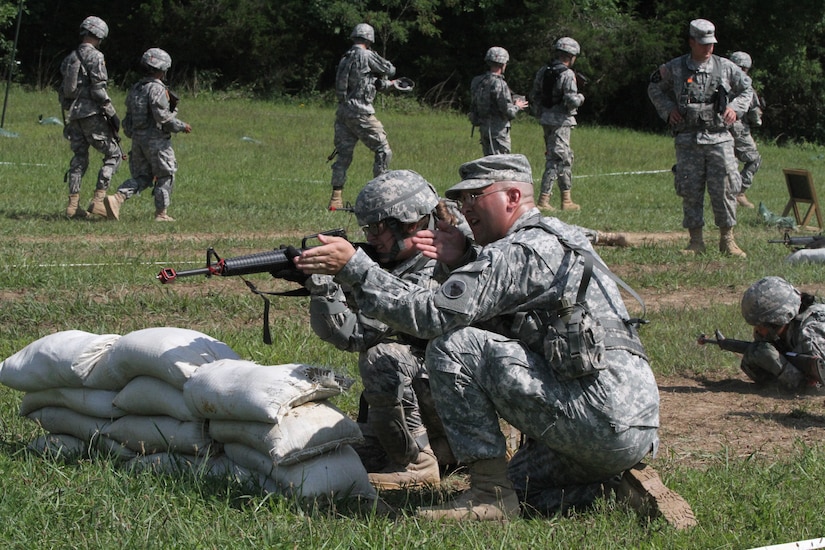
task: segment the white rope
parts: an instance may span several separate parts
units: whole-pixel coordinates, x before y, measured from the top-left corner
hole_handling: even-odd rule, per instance
[[[825,548],[825,538],[818,538],[816,539],[812,539],[801,541],[792,542],[749,549],[751,550],[811,550]]]
[[[598,177],[606,176],[629,175],[634,175],[653,174],[671,172],[671,168],[666,170],[637,171],[616,172],[600,174],[582,175],[576,175],[572,177],[575,179],[581,178]]]

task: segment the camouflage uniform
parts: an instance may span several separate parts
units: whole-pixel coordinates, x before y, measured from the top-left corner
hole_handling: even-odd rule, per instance
[[[825,304],[813,303],[813,296],[807,295],[804,301],[801,293],[781,277],[769,276],[755,283],[744,293],[741,304],[743,316],[750,325],[768,324],[777,327],[788,325],[781,337],[773,333],[765,336],[754,330],[754,341],[743,356],[740,367],[756,383],[778,382],[787,389],[798,391],[815,384],[817,380],[789,362],[782,354],[789,352],[820,357],[825,357]]]
[[[61,63],[61,73],[66,80],[68,70],[80,60],[80,69],[77,75],[77,98],[62,100],[68,122],[65,132],[73,154],[67,176],[69,195],[80,193],[81,179],[89,166],[89,147],[92,147],[103,155],[103,164],[98,173],[96,189],[105,191],[122,160],[122,152],[114,131],[106,117],[113,117],[117,115],[106,90],[108,77],[103,53],[88,43],[81,43],[76,50],[70,53]]]
[[[174,176],[177,170],[177,164],[171,140],[171,133],[186,131],[187,124],[177,118],[177,109],[171,110],[169,90],[162,80],[152,77],[145,77],[131,88],[126,100],[127,110],[127,119],[124,123],[124,129],[132,140],[132,148],[129,155],[129,166],[132,177],[121,184],[118,188],[118,193],[122,193],[126,199],[154,185],[153,193],[157,211],[164,210],[169,206],[174,184]]]
[[[511,147],[510,129],[511,125],[510,121],[515,118],[520,109],[514,104],[511,91],[506,82],[503,74],[495,74],[488,71],[484,74],[474,77],[470,85],[471,97],[471,119],[474,125],[479,126],[480,135],[480,141],[484,155],[501,154],[510,153]]]
[[[740,175],[742,183],[741,193],[745,193],[752,185],[754,176],[761,166],[762,158],[758,151],[757,146],[751,132],[751,126],[761,126],[761,107],[756,91],[754,90],[749,108],[743,117],[738,117],[730,129],[734,139],[734,153],[738,161],[744,163]],[[749,76],[745,75],[748,85],[752,87],[752,82]]]
[[[376,77],[392,77],[396,70],[393,64],[370,49],[354,44],[344,55],[338,65],[336,77],[336,94],[338,101],[334,131],[334,144],[338,155],[332,166],[332,186],[334,190],[343,188],[346,182],[346,173],[353,160],[353,152],[360,139],[374,154],[373,176],[376,177],[388,170],[392,154],[383,125],[374,115],[375,111],[373,104],[376,94]]]
[[[563,192],[572,188],[572,167],[574,156],[570,143],[572,128],[577,125],[576,117],[577,109],[584,103],[584,97],[578,90],[575,72],[558,60],[554,60],[550,65],[545,65],[537,72],[529,98],[533,113],[539,121],[543,129],[545,145],[545,170],[542,178],[541,193],[551,194],[554,183],[557,179],[559,187]],[[545,73],[549,70],[557,74],[551,94],[548,90],[548,97],[552,96],[552,100],[542,102]]]
[[[683,122],[671,128],[675,136],[676,168],[675,188],[683,203],[683,228],[700,228],[704,226],[704,200],[705,188],[710,197],[715,223],[720,229],[736,226],[736,197],[741,191],[741,180],[733,146],[733,138],[718,109],[718,86],[723,86],[727,91],[727,104],[740,117],[744,115],[751,101],[752,91],[749,81],[738,67],[727,59],[714,55],[707,62],[697,65],[688,53],[662,65],[652,76],[648,88],[648,94],[661,119],[668,121],[671,111],[677,107],[684,118]]]
[[[658,388],[634,329],[623,321],[629,317],[614,281],[599,269],[594,269],[584,300],[593,316],[608,328],[601,370],[573,380],[561,374],[567,363],[546,358],[545,340],[551,333],[549,325],[563,298],[575,300],[584,271],[584,256],[572,249],[586,250],[600,263],[582,232],[553,218],[543,218],[535,207],[521,216],[503,238],[475,251],[474,260],[453,271],[437,290],[416,286],[382,269],[359,249],[335,278],[350,287],[362,313],[376,317],[397,330],[431,340],[426,350],[426,364],[438,410],[457,460],[468,463],[505,457],[506,443],[499,426],[499,415],[531,439],[513,458],[508,472],[520,499],[541,510],[551,511],[563,506],[589,504],[607,480],[636,464],[658,445]],[[522,155],[502,155],[504,159],[518,157]]]

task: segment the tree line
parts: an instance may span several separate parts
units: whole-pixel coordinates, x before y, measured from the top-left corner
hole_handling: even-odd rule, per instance
[[[86,15],[97,15],[109,23],[110,35],[103,43],[111,85],[126,88],[139,77],[139,56],[149,47],[162,47],[174,57],[169,80],[180,92],[229,91],[266,99],[317,97],[331,102],[335,68],[342,53],[349,47],[349,33],[355,24],[366,21],[376,28],[376,50],[396,64],[398,74],[414,79],[418,98],[431,107],[467,110],[471,77],[485,71],[484,54],[491,45],[504,47],[511,53],[506,78],[515,93],[528,93],[536,70],[548,60],[553,42],[561,36],[573,36],[583,47],[575,68],[587,76],[586,99],[578,117],[580,122],[659,131],[665,128],[647,99],[646,89],[650,74],[663,62],[687,52],[688,22],[698,16],[715,22],[717,29],[716,53],[725,56],[739,49],[750,53],[755,63],[750,75],[767,105],[761,139],[825,143],[823,57],[825,46],[825,4],[820,0],[672,0],[666,3],[649,0],[153,0],[126,2],[98,0],[25,0],[15,61],[9,64],[19,0],[0,0],[0,40],[4,79],[12,66],[14,81],[40,90],[57,84],[61,59],[78,44],[78,26]]]

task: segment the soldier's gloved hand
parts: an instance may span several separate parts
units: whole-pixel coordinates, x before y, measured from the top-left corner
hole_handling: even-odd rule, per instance
[[[747,373],[746,367],[751,370],[757,369],[763,371],[775,377],[782,373],[783,367],[783,360],[782,356],[776,347],[772,344],[768,342],[757,341],[751,343],[743,355],[741,363],[743,370]]]

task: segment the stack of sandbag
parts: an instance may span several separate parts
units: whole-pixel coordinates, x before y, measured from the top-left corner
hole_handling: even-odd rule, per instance
[[[329,370],[304,364],[265,366],[243,360],[227,345],[198,331],[169,327],[159,327],[135,331],[124,335],[97,335],[81,331],[63,331],[41,338],[0,363],[0,383],[24,392],[19,413],[39,423],[47,433],[29,445],[36,452],[75,457],[95,448],[124,461],[131,467],[173,474],[185,468],[244,481],[252,480],[267,490],[300,497],[351,496],[373,498],[375,494],[362,463],[350,444],[362,441],[358,425],[326,400],[347,390],[353,382]]]
[[[264,486],[274,485],[280,493],[302,497],[339,496],[375,497],[375,491],[369,483],[367,473],[351,444],[363,440],[358,425],[325,399],[347,390],[352,382],[325,369],[303,364],[264,366],[249,361],[225,359],[204,365],[191,375],[183,389],[184,398],[190,410],[209,420],[209,434],[215,441],[222,442],[225,455],[233,466],[247,469],[260,477]]]

